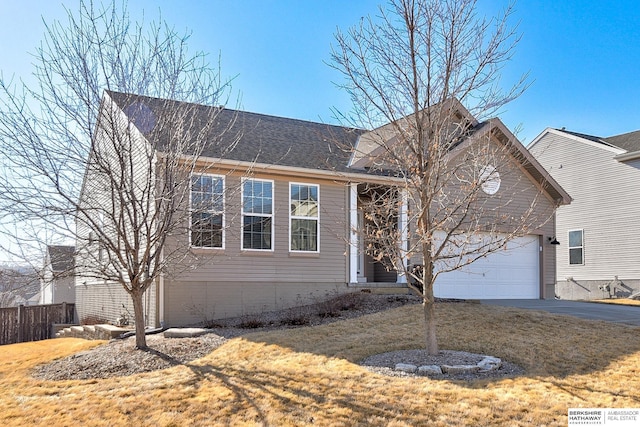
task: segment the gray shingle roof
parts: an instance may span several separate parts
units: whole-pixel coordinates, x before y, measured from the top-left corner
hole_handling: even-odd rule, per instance
[[[159,149],[175,130],[163,124],[170,123],[176,111],[184,123],[193,123],[193,129],[202,128],[209,124],[209,143],[202,155],[209,157],[311,169],[344,172],[351,171],[347,166],[350,152],[362,130],[300,120],[266,115],[229,109],[114,92],[107,92],[113,101],[121,108],[151,142],[158,144]],[[230,123],[234,124],[228,129]]]
[[[608,137],[600,137],[576,132],[568,131],[564,129],[556,129],[556,130],[579,137],[608,146],[625,150],[629,152],[640,151],[640,130],[614,136]]]
[[[67,272],[71,271],[74,267],[74,258],[75,246],[63,246],[51,245],[46,247],[49,254],[49,258],[52,268],[53,272]]]
[[[640,130],[631,132],[605,138],[604,139],[608,142],[616,146],[629,152],[640,151]]]
[[[569,131],[563,128],[564,129],[556,129],[556,130],[575,136],[585,139],[608,146],[612,146],[613,145],[607,142],[604,139],[598,136],[591,135],[577,132]]]

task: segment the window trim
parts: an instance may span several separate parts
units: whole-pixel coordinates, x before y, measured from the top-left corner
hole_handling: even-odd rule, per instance
[[[320,189],[320,185],[316,184],[299,182],[289,182],[289,187],[288,206],[287,206],[289,221],[288,243],[289,247],[289,252],[295,254],[320,254],[320,208],[321,204]],[[291,211],[292,193],[292,189],[293,185],[298,185],[311,187],[315,187],[317,190],[317,213],[316,217],[300,216],[292,215]],[[316,239],[316,251],[308,250],[296,250],[292,249],[292,221],[293,219],[312,220],[316,221],[316,228],[317,232]]]
[[[241,180],[241,220],[240,247],[242,251],[273,252],[274,252],[275,240],[275,217],[274,213],[275,209],[275,184],[274,180],[248,177],[243,177]],[[244,208],[244,186],[247,181],[252,181],[267,182],[271,183],[271,202],[272,206],[271,210],[271,214],[265,214],[245,213]],[[246,216],[264,218],[271,217],[271,242],[270,249],[244,248],[244,217]]]
[[[567,234],[568,250],[568,257],[569,255],[568,262],[569,266],[585,265],[585,260],[584,229],[570,229]],[[581,249],[582,252],[581,261],[580,263],[571,263],[571,249]],[[571,246],[570,235],[573,232],[578,232],[578,230],[581,234],[581,246]]]
[[[189,226],[188,233],[189,247],[193,249],[204,250],[224,250],[226,242],[226,235],[225,231],[226,227],[225,223],[226,219],[225,210],[226,212],[226,179],[225,175],[206,173],[191,173],[189,181]],[[218,211],[210,210],[206,212],[213,212],[211,213],[221,214],[222,218],[221,233],[222,231],[221,242],[221,247],[207,246],[195,246],[192,241],[193,227],[193,212],[194,212],[192,200],[193,192],[193,178],[205,176],[222,179],[222,210]]]

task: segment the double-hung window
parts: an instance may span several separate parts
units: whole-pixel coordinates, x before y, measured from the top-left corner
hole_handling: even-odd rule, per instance
[[[211,248],[224,248],[224,177],[215,175],[193,175],[191,181],[191,244],[194,247]]]
[[[242,250],[273,250],[273,189],[274,185],[273,181],[257,179],[244,179],[242,183]]]
[[[290,213],[289,217],[290,243],[290,250],[302,252],[319,252],[319,186],[312,184],[290,183]]]
[[[570,230],[568,234],[569,245],[569,265],[580,265],[584,264],[584,232],[581,228],[580,230]]]

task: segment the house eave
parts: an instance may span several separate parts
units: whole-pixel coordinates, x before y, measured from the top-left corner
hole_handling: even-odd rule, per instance
[[[259,172],[282,176],[300,176],[311,178],[336,181],[341,182],[365,182],[379,184],[400,184],[404,182],[401,178],[377,175],[360,172],[352,172],[336,171],[317,169],[318,170],[299,167],[252,162],[208,157],[202,156],[198,158],[198,166],[205,168],[217,168],[230,171],[237,170],[242,171],[249,170],[253,172]]]
[[[635,160],[640,159],[640,151],[635,151],[631,152],[628,152],[617,155],[613,158],[619,162],[623,162]]]

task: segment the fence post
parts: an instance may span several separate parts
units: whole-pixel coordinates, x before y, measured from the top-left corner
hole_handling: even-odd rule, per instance
[[[60,323],[69,323],[68,320],[67,308],[67,304],[68,303],[64,302],[62,304],[62,315],[60,320],[63,321]]]
[[[24,320],[25,314],[24,305],[19,305],[18,308],[18,333],[17,342],[19,343],[23,342],[24,336]]]

